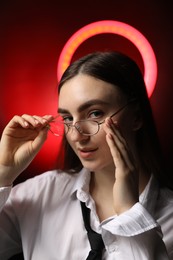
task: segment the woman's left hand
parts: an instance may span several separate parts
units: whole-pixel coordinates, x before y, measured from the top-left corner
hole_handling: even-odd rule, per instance
[[[105,124],[106,139],[110,149],[113,159],[115,166],[115,182],[113,188],[113,195],[114,207],[116,214],[120,214],[130,209],[133,205],[139,201],[139,179],[138,172],[135,166],[132,154],[130,151],[126,141],[122,135],[116,124],[112,122],[111,118],[107,118]]]

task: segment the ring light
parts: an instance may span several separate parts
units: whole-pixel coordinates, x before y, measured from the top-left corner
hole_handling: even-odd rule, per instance
[[[107,33],[111,33],[119,35],[125,37],[135,45],[139,51],[142,57],[144,66],[144,80],[146,85],[147,91],[149,97],[151,96],[154,90],[157,78],[157,63],[155,55],[153,50],[150,44],[146,38],[139,31],[133,27],[125,23],[117,21],[109,20],[104,20],[102,21],[94,22],[85,26],[74,33],[69,39],[66,43],[60,55],[58,63],[57,76],[59,81],[62,75],[65,70],[69,65],[73,55],[76,50],[84,41],[93,36],[100,34]]]

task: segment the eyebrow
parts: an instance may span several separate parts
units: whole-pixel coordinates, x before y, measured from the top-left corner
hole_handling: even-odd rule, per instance
[[[93,99],[91,100],[90,100],[79,106],[77,110],[79,112],[81,112],[94,105],[109,105],[109,102],[104,101],[99,99]],[[58,113],[64,114],[67,113],[71,113],[67,110],[62,108],[58,108]]]

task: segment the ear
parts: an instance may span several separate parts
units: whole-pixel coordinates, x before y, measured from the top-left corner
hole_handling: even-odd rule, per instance
[[[132,127],[133,132],[134,131],[137,131],[142,127],[143,123],[142,117],[140,112],[138,111],[137,110],[134,116]]]

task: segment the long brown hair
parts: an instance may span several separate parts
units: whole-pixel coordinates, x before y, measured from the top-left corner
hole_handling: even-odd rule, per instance
[[[136,63],[132,59],[121,53],[113,52],[96,52],[87,55],[81,58],[70,65],[64,73],[59,84],[58,91],[60,92],[65,82],[79,74],[83,74],[88,75],[112,84],[113,85],[118,86],[128,99],[135,99],[140,111],[142,117],[143,125],[137,132],[137,144],[138,150],[142,164],[147,170],[155,175],[162,185],[166,184],[166,179],[162,171],[166,169],[163,166],[163,160],[158,137],[147,92],[142,73]],[[64,135],[63,146],[64,144],[64,163],[62,170],[73,173],[78,171],[82,168],[82,164],[68,143]]]

